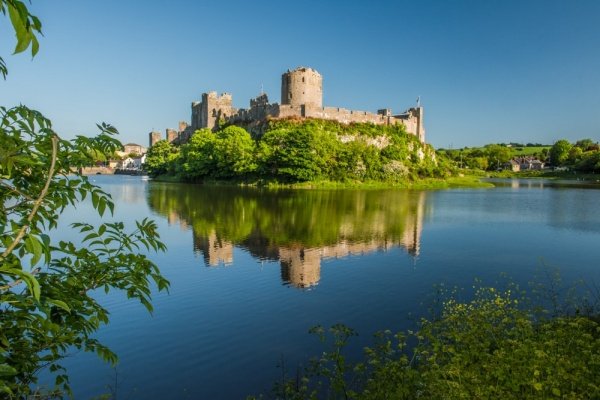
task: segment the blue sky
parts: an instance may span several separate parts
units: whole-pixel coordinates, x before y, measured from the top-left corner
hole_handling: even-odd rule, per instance
[[[261,83],[272,101],[280,101],[280,74],[301,65],[313,67],[323,75],[324,105],[369,111],[387,107],[399,112],[415,104],[416,97],[421,95],[428,141],[436,147],[459,147],[511,141],[551,143],[559,139],[600,138],[600,0],[542,1],[481,0],[447,1],[312,1],[294,2],[260,1],[109,0],[101,1],[34,0],[29,9],[42,19],[44,33],[39,54],[32,60],[28,54],[11,55],[14,45],[7,17],[0,19],[0,52],[10,68],[7,80],[0,83],[0,105],[9,106],[22,103],[39,110],[52,119],[56,130],[64,137],[94,133],[96,122],[106,121],[120,129],[122,142],[148,143],[148,132],[177,126],[178,120],[190,120],[190,103],[209,90],[231,92],[236,107],[247,107],[249,99],[260,93]]]

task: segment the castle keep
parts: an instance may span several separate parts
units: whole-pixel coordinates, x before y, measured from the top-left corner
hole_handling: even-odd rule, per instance
[[[250,100],[250,108],[234,109],[232,102],[232,94],[226,93],[219,95],[215,92],[203,93],[201,101],[192,102],[191,124],[180,122],[178,130],[172,129],[167,129],[166,134],[168,142],[185,143],[196,130],[205,128],[216,129],[220,121],[248,126],[268,119],[291,118],[314,118],[338,121],[345,124],[352,123],[371,123],[379,125],[404,124],[407,133],[417,136],[421,142],[425,142],[425,131],[423,125],[423,108],[420,104],[399,114],[393,114],[391,109],[380,109],[375,113],[351,110],[337,107],[322,107],[322,77],[316,70],[306,67],[300,67],[282,74],[281,87],[281,104],[275,103],[270,103],[267,95],[262,93],[257,97]],[[161,135],[157,132],[150,132],[150,142],[151,146],[159,140]]]

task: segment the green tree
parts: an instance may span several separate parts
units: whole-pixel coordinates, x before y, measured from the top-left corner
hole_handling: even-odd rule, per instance
[[[556,141],[551,148],[549,154],[550,159],[550,163],[554,166],[560,166],[564,165],[567,161],[569,156],[569,152],[572,146],[571,143],[564,139]]]
[[[173,164],[177,158],[179,153],[178,149],[166,140],[160,140],[148,149],[145,162],[144,167],[150,176],[154,177],[165,174],[173,170]]]
[[[488,169],[497,169],[501,167],[505,163],[509,161],[512,157],[512,152],[511,148],[505,146],[492,144],[485,147],[485,151],[488,161]]]
[[[576,146],[572,146],[568,153],[567,162],[572,165],[575,164],[580,161],[582,156],[584,152],[581,147]]]
[[[575,169],[584,172],[593,172],[595,173],[600,172],[600,151],[591,151],[583,154],[580,161],[575,165]]]
[[[161,275],[156,265],[139,251],[145,250],[161,251],[165,249],[158,236],[155,223],[149,220],[138,222],[129,231],[122,222],[106,222],[96,227],[86,223],[77,223],[70,226],[82,237],[78,242],[60,241],[53,237],[62,213],[87,198],[101,217],[113,211],[114,205],[109,195],[85,178],[71,172],[94,161],[93,155],[110,155],[122,146],[114,136],[116,128],[105,124],[99,125],[101,132],[95,139],[79,136],[72,141],[62,140],[53,129],[51,122],[39,113],[24,106],[12,108],[0,107],[0,397],[5,398],[26,398],[35,392],[36,375],[40,369],[46,367],[55,374],[55,389],[63,393],[70,391],[68,375],[60,363],[68,349],[80,349],[97,353],[104,360],[115,362],[117,356],[92,336],[102,324],[108,323],[108,313],[91,293],[100,288],[105,290],[118,289],[125,291],[128,297],[139,300],[148,310],[152,310],[150,294],[152,282],[161,290],[168,288],[168,283]],[[31,46],[33,56],[39,48],[34,34],[40,32],[41,25],[20,0],[0,0],[0,12],[8,12],[17,37],[16,54]],[[6,76],[6,64],[0,59],[0,71]]]
[[[214,133],[209,129],[203,129],[195,132],[191,137],[188,143],[182,146],[181,150],[180,169],[183,178],[189,180],[198,180],[211,176],[214,172],[216,168],[215,147],[217,139]]]
[[[589,139],[582,139],[577,141],[574,146],[580,148],[583,152],[593,149],[596,144],[593,140],[588,138]]]
[[[466,159],[466,164],[469,168],[476,169],[486,170],[490,167],[489,160],[487,157],[470,157]]]
[[[300,129],[296,128],[288,129],[281,128],[268,131],[264,136],[262,140],[264,144],[269,149],[263,149],[263,153],[268,157],[263,159],[261,170],[268,171],[275,177],[284,181],[308,181],[317,179],[321,174],[321,169],[318,162],[317,152],[313,145],[313,132],[307,129]]]
[[[255,155],[255,144],[249,133],[245,129],[235,126],[228,126],[217,133],[217,139],[214,150],[216,162],[216,168],[214,175],[220,178],[230,178],[244,176],[255,171],[257,167]]]

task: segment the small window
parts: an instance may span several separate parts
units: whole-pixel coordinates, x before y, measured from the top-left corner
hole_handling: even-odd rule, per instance
[[[292,93],[289,93],[289,99],[292,99]]]
[[[302,78],[302,82],[304,83],[305,82],[305,78],[303,76]]]

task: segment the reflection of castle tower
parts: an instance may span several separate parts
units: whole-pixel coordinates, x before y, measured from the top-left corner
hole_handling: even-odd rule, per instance
[[[423,224],[425,203],[425,192],[420,192],[418,195],[418,199],[416,204],[415,213],[408,216],[406,220],[405,230],[399,244],[405,247],[409,254],[415,257],[419,256],[420,252],[421,238]]]
[[[222,263],[225,265],[229,265],[233,263],[233,250],[234,246],[231,242],[220,239],[213,230],[208,237],[200,236],[194,232],[193,240],[194,250],[202,252],[205,263],[208,266],[217,266]]]
[[[320,269],[321,255],[319,249],[289,248],[280,248],[279,252],[279,256],[281,264],[281,272],[282,280],[298,288],[307,288],[316,285],[320,279]]]
[[[187,221],[180,218],[179,214],[175,211],[171,211],[167,216],[167,220],[169,224],[170,225],[175,224],[179,224],[181,231],[186,231],[188,230],[188,226]]]

